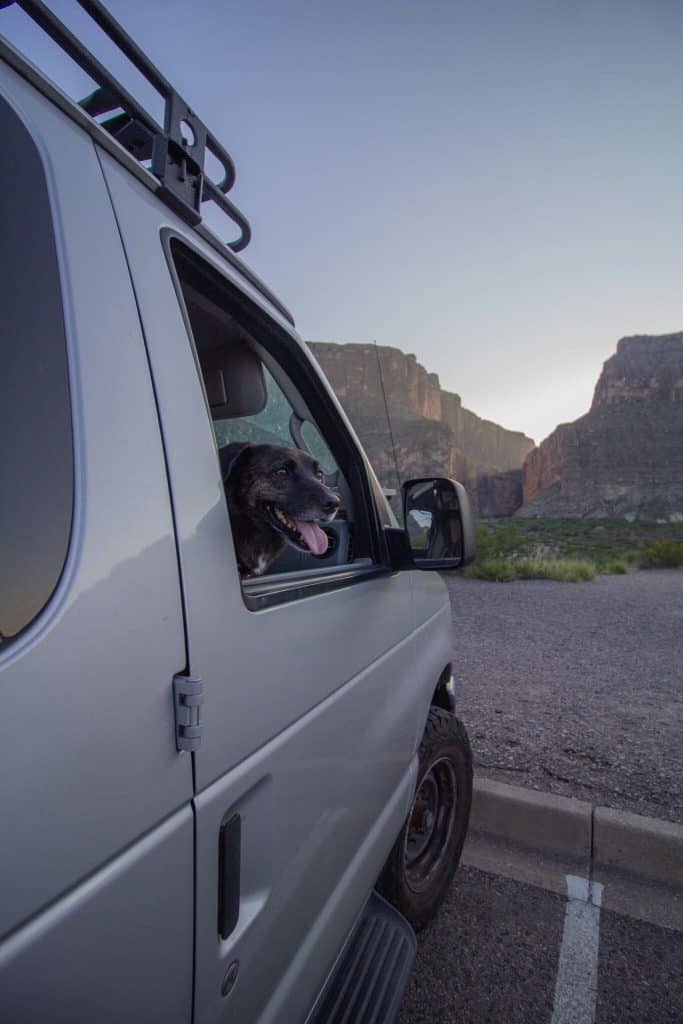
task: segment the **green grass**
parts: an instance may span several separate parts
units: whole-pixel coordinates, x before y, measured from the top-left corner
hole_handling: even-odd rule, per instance
[[[466,577],[501,582],[506,582],[518,579],[547,579],[565,582],[579,582],[593,579],[596,574],[595,563],[586,560],[572,559],[550,559],[537,557],[511,558],[498,556],[475,562],[463,570]]]
[[[465,576],[504,582],[516,579],[550,579],[575,582],[592,579],[599,574],[625,574],[630,568],[677,567],[683,565],[683,524],[661,524],[612,519],[589,520],[573,519],[510,518],[504,519],[482,519],[477,524],[477,561],[463,571]]]
[[[683,566],[683,543],[672,540],[661,540],[652,542],[645,546],[641,553],[640,562],[640,568],[677,568]]]
[[[600,574],[610,575],[627,574],[629,566],[625,559],[609,561],[602,564],[600,570]]]

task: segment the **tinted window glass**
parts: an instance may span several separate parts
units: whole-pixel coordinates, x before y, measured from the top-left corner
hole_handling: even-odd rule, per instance
[[[64,564],[70,536],[73,497],[73,458],[64,323],[57,259],[46,180],[37,149],[28,132],[11,108],[0,98],[0,134],[7,159],[0,161],[0,295],[2,318],[0,333],[0,544],[0,642],[16,635],[42,610],[56,586]]]
[[[323,470],[327,474],[331,474],[337,471],[339,468],[335,459],[328,445],[315,424],[308,420],[302,422],[301,431],[301,435],[308,450],[318,461]]]

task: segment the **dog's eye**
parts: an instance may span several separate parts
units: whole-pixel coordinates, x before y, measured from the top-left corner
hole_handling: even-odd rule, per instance
[[[285,477],[289,475],[289,470],[285,467],[281,467],[273,471],[274,475],[280,477]]]
[[[319,470],[316,474],[317,479],[322,483],[324,483],[325,477],[325,473],[321,470]]]

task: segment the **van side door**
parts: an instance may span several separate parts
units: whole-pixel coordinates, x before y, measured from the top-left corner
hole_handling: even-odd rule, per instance
[[[15,1024],[92,1022],[114,1024],[131,1018],[189,1024],[192,1009],[193,887],[192,764],[175,749],[171,680],[186,664],[178,562],[160,430],[146,355],[123,249],[93,142],[79,127],[5,62],[0,60],[0,127],[8,155],[0,167],[0,290],[2,310],[0,390],[0,688],[4,732],[0,748],[0,879],[0,1017]]]

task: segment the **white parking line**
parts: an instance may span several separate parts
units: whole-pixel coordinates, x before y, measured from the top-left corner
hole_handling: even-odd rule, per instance
[[[578,876],[566,875],[567,899],[563,936],[559,957],[553,1014],[551,1024],[594,1024],[596,1007],[600,911],[603,889],[602,885]]]

